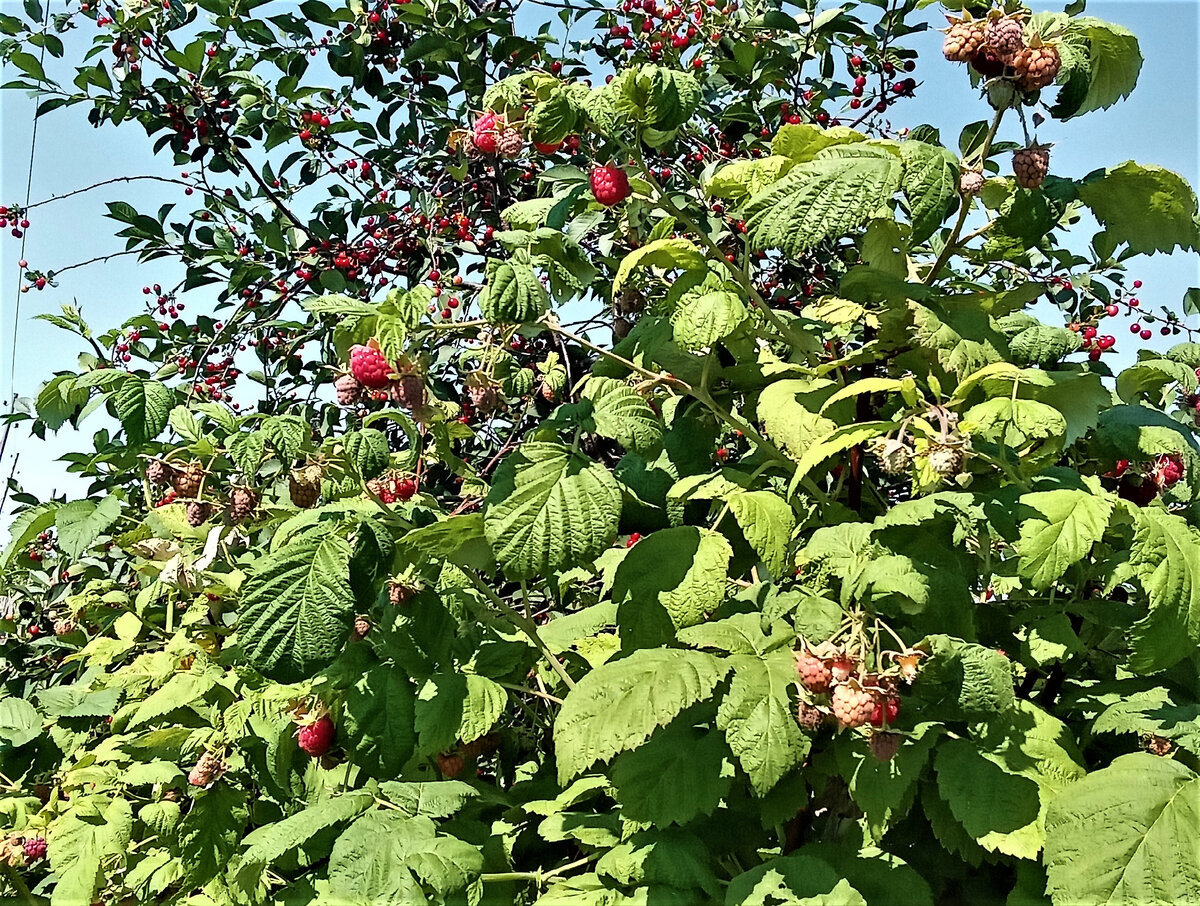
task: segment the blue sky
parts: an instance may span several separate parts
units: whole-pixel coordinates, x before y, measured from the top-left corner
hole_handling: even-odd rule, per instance
[[[1090,0],[1087,14],[1119,23],[1138,33],[1147,60],[1134,96],[1113,108],[1064,124],[1048,121],[1039,131],[1040,140],[1054,142],[1053,172],[1074,177],[1127,160],[1160,164],[1184,174],[1194,185],[1200,184],[1197,58],[1200,33],[1200,6],[1191,0],[1177,2]],[[75,301],[96,329],[107,329],[142,309],[141,286],[158,282],[168,286],[182,276],[181,270],[161,262],[140,266],[129,256],[63,273],[57,288],[18,294],[19,241],[5,233],[0,239],[0,400],[32,395],[53,370],[71,367],[79,348],[72,338],[32,316]],[[49,113],[39,124],[31,197],[36,201],[109,178],[147,174],[179,176],[167,153],[155,158],[140,126],[91,128],[82,106]],[[148,181],[120,183],[35,209],[23,254],[33,268],[52,269],[122,250],[122,241],[112,237],[114,223],[103,219],[105,201],[126,200],[139,209],[154,210],[167,200],[188,208],[182,189]],[[951,145],[963,125],[989,115],[961,68],[945,63],[940,56],[940,35],[933,31],[909,40],[921,53],[915,76],[924,83],[915,98],[894,108],[895,125],[938,124],[945,141]],[[0,469],[0,482],[6,478],[18,453],[17,476],[31,490],[42,496],[78,487],[53,460],[67,451],[89,447],[91,433],[103,425],[102,417],[84,422],[84,438],[67,429],[43,442],[18,427],[13,430]],[[14,91],[0,93],[0,204],[24,200],[30,148],[33,102]],[[1200,286],[1196,254],[1135,258],[1129,273],[1145,282],[1140,294],[1146,304],[1177,304],[1188,286]],[[95,33],[90,23],[67,36],[68,58],[78,57]],[[1115,365],[1132,358],[1135,344],[1118,335],[1123,352]],[[190,313],[202,307],[203,298],[188,299]],[[47,60],[47,70],[62,72],[61,62]],[[1036,9],[1061,9],[1061,5],[1034,3]],[[1019,139],[1018,125],[1001,137]],[[16,355],[13,359],[14,318],[17,322]],[[932,7],[929,18],[941,22],[937,7]],[[3,79],[15,77],[8,66]]]

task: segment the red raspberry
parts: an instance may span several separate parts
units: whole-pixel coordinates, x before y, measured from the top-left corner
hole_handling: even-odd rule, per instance
[[[1182,479],[1185,469],[1184,464],[1180,456],[1176,454],[1166,454],[1159,457],[1156,463],[1155,476],[1158,485],[1162,488],[1170,487]]]
[[[845,728],[854,728],[864,725],[870,719],[876,703],[875,695],[861,688],[857,682],[850,681],[836,685],[832,693],[831,708],[840,725]]]
[[[472,136],[475,148],[486,154],[493,154],[497,152],[500,129],[504,126],[503,118],[498,116],[492,111],[486,111],[477,118],[474,124]]]
[[[876,700],[870,718],[871,725],[875,727],[883,727],[885,722],[890,725],[896,721],[900,708],[900,700],[895,697],[889,697],[885,700]]]
[[[619,204],[632,193],[628,177],[624,170],[614,164],[593,167],[590,174],[590,186],[595,199],[603,205],[610,207]]]
[[[829,690],[832,679],[832,673],[828,664],[806,647],[806,648],[796,653],[796,667],[802,684],[810,691],[816,693],[823,693]]]
[[[47,842],[45,838],[41,837],[28,838],[24,843],[23,848],[24,855],[27,863],[33,862],[44,857],[47,851]]]
[[[297,733],[297,739],[299,747],[310,756],[317,757],[324,755],[331,748],[336,731],[336,728],[332,720],[328,715],[324,715],[314,722],[300,727]]]
[[[535,141],[533,144],[536,150],[543,155],[550,155],[555,153],[562,147],[563,142],[548,143],[538,142]]]
[[[350,349],[350,372],[357,381],[364,386],[371,389],[380,389],[388,385],[392,371],[392,367],[378,349],[370,346],[356,345]]]
[[[415,480],[410,477],[406,477],[399,480],[395,486],[395,495],[401,501],[406,501],[410,499],[415,495],[417,488]]]

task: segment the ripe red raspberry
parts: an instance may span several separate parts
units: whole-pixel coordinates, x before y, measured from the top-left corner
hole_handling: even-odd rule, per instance
[[[876,699],[870,718],[871,725],[875,727],[883,727],[885,723],[889,725],[895,722],[900,710],[900,699],[895,697],[889,697],[885,700]]]
[[[219,778],[225,772],[225,766],[220,757],[210,751],[206,751],[200,755],[196,764],[189,773],[188,780],[190,785],[201,787],[207,786]]]
[[[504,120],[492,111],[486,111],[477,118],[473,126],[472,137],[475,149],[487,154],[493,154],[497,152],[500,132],[504,125]]]
[[[42,858],[46,855],[48,847],[46,839],[42,837],[32,837],[25,841],[23,847],[23,851],[27,864]]]
[[[1177,454],[1165,454],[1157,458],[1155,469],[1155,479],[1160,488],[1167,488],[1172,486],[1184,477],[1185,468],[1182,458]]]
[[[874,694],[861,688],[857,682],[851,681],[837,684],[832,692],[831,708],[840,725],[845,728],[855,728],[866,724],[872,715],[876,702]]]
[[[381,389],[388,385],[392,371],[392,367],[376,346],[354,345],[350,351],[350,371],[353,377],[362,385],[371,389]]]
[[[437,755],[437,763],[440,770],[444,777],[452,779],[460,774],[465,765],[465,761],[462,756],[453,752],[444,752]]]
[[[544,155],[550,155],[556,153],[562,146],[564,142],[546,143],[534,141],[533,144],[535,149],[540,153]]]
[[[361,397],[363,386],[352,374],[345,374],[336,379],[334,386],[338,405],[345,407],[352,406],[358,403]]]
[[[624,170],[615,164],[593,166],[590,175],[590,186],[595,199],[603,205],[611,207],[625,200],[631,193],[631,188],[628,177]]]
[[[828,691],[833,677],[829,664],[806,647],[796,654],[796,665],[800,680],[806,689],[815,693],[823,693]]]
[[[415,480],[410,477],[405,477],[398,480],[395,485],[395,495],[401,501],[407,501],[413,497],[417,490],[417,485]]]
[[[328,715],[324,715],[315,721],[301,726],[297,732],[297,741],[301,750],[313,757],[319,757],[327,753],[332,745],[336,730],[334,723]]]

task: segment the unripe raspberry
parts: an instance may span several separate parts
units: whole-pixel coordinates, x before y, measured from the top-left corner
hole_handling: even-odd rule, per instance
[[[1017,84],[1022,91],[1029,92],[1039,90],[1053,84],[1059,73],[1062,63],[1060,53],[1054,45],[1040,45],[1023,48],[1013,59],[1012,64],[1017,76]]]
[[[440,771],[445,778],[452,779],[458,776],[462,771],[465,765],[465,759],[460,755],[453,752],[444,752],[437,755],[437,763]]]
[[[945,31],[945,36],[942,49],[946,60],[953,62],[968,62],[982,47],[984,39],[983,26],[982,22],[957,20],[949,17],[951,24]]]
[[[207,786],[219,779],[225,770],[224,762],[214,753],[206,751],[200,755],[196,764],[189,773],[188,778],[189,785],[201,787]]]
[[[410,411],[414,411],[424,406],[426,398],[426,392],[424,380],[419,374],[409,373],[401,376],[390,384],[390,395],[392,400],[402,407]]]
[[[338,377],[334,384],[338,405],[345,407],[356,405],[361,397],[363,386],[352,374],[347,373]]]
[[[186,518],[189,525],[193,527],[198,527],[208,520],[211,512],[210,504],[202,501],[192,501],[186,505]]]
[[[861,688],[856,681],[848,681],[835,686],[832,694],[831,708],[835,717],[843,728],[851,729],[864,725],[869,721],[875,706],[875,695]]]
[[[306,509],[315,506],[320,496],[321,470],[318,465],[310,465],[292,471],[289,476],[289,492],[293,504],[300,508]]]
[[[912,449],[904,442],[896,438],[881,438],[872,444],[869,449],[879,462],[882,471],[890,475],[899,475],[907,472],[911,463]]]
[[[353,628],[353,636],[356,640],[360,640],[366,637],[371,628],[371,624],[367,618],[362,615],[357,615],[354,621]]]
[[[872,754],[878,761],[890,761],[897,753],[903,741],[903,737],[899,734],[882,732],[871,734],[868,740],[869,747]]]
[[[350,374],[362,385],[371,389],[380,389],[387,386],[391,378],[392,368],[390,364],[375,345],[354,345],[350,351]]]
[[[258,504],[258,497],[252,489],[245,487],[235,487],[230,494],[229,519],[238,524],[253,516]]]
[[[189,462],[182,470],[176,470],[172,476],[172,486],[178,497],[193,498],[198,495],[205,475],[204,465],[197,461]]]
[[[930,445],[926,454],[929,467],[940,477],[944,479],[952,479],[961,472],[964,460],[964,453],[961,446],[936,443]]]
[[[147,467],[146,473],[147,479],[152,485],[161,486],[171,483],[173,474],[175,470],[163,460],[151,460]]]
[[[802,685],[811,692],[818,693],[824,693],[828,690],[832,681],[832,673],[826,660],[817,656],[807,647],[797,652],[795,657],[797,670]]]
[[[412,599],[416,592],[415,588],[409,584],[393,579],[388,581],[387,589],[389,602],[393,605],[398,606],[403,604]]]
[[[825,715],[819,708],[806,702],[801,701],[798,706],[797,715],[797,719],[799,724],[802,728],[810,731],[814,731],[820,728],[824,721]]]
[[[970,169],[965,171],[961,174],[960,181],[960,193],[965,196],[970,197],[978,195],[985,185],[985,178],[980,170]]]
[[[600,204],[611,207],[624,201],[632,192],[628,177],[624,170],[615,164],[593,166],[590,175],[590,186],[594,197]]]
[[[1049,173],[1050,152],[1048,147],[1040,146],[1027,147],[1013,152],[1013,169],[1017,184],[1026,189],[1035,189],[1041,186]]]
[[[984,41],[988,48],[1003,60],[1008,61],[1024,48],[1024,26],[1018,18],[999,15],[998,11],[989,20],[984,30]]]
[[[496,145],[497,153],[506,158],[515,158],[520,156],[524,148],[524,140],[520,132],[515,129],[505,129],[498,137]]]
[[[69,634],[75,630],[76,624],[68,618],[62,618],[54,621],[53,628],[56,635],[60,636]]]

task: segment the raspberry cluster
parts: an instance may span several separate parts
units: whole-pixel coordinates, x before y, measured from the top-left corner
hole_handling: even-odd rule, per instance
[[[922,653],[916,650],[889,654],[893,665],[886,672],[867,672],[862,658],[829,640],[813,647],[805,643],[794,656],[802,695],[797,711],[797,722],[807,730],[816,731],[830,716],[840,729],[853,729],[869,725],[883,730],[894,724],[900,713],[900,683],[910,683],[915,678]]]

